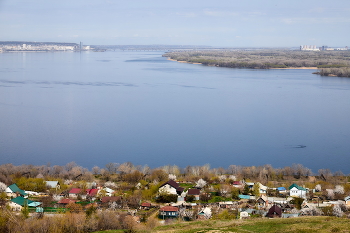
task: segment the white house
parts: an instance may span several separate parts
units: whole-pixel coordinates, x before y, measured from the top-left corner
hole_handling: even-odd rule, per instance
[[[295,184],[292,184],[289,188],[290,192],[290,196],[295,197],[304,198],[304,199],[306,198],[306,194],[307,190],[306,189]]]
[[[6,195],[12,197],[23,196],[27,196],[28,194],[23,190],[19,188],[16,184],[11,184],[13,185],[8,186],[5,191]]]
[[[60,189],[60,183],[57,181],[45,181],[46,185],[48,188],[52,188],[58,190],[56,189]]]
[[[159,189],[159,193],[166,193],[170,194],[181,195],[181,194],[184,190],[184,188],[180,187],[178,183],[177,183],[173,180],[169,180],[169,181],[161,185]]]
[[[344,198],[345,204],[348,206],[350,206],[350,196],[348,196]]]

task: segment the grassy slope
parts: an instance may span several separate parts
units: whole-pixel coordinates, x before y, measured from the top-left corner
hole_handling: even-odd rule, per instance
[[[161,226],[149,231],[136,231],[139,232],[178,233],[203,233],[207,232],[214,233],[230,232],[245,233],[265,233],[276,232],[290,233],[294,232],[303,233],[311,233],[315,232],[319,233],[338,232],[350,232],[350,220],[346,218],[329,217],[325,217],[304,217],[285,219],[260,219],[238,220],[211,220],[188,222],[179,222],[165,226]],[[121,230],[116,231],[100,231],[106,233],[115,233],[124,232]]]
[[[156,228],[151,232],[182,232],[186,233],[203,232],[213,232],[217,233],[222,232],[317,232],[321,233],[326,232],[350,232],[350,220],[345,218],[327,217],[299,217],[301,218],[281,219],[261,219],[239,220],[232,220],[224,221],[214,220],[193,222],[163,226]]]

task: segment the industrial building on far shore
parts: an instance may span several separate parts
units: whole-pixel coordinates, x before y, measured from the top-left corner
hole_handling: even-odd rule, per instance
[[[325,46],[318,47],[315,45],[301,45],[300,48],[301,51],[332,51],[337,50],[335,51],[344,50],[349,50],[348,46],[342,47],[343,48],[338,47],[340,48],[336,48]]]

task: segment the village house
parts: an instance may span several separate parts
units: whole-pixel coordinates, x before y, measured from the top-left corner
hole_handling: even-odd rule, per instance
[[[170,206],[165,206],[161,208],[160,207],[159,213],[159,217],[164,219],[165,218],[174,218],[178,217],[178,213],[179,209],[178,207]]]
[[[184,190],[184,188],[180,187],[178,183],[173,180],[170,180],[160,186],[159,191],[159,193],[166,193],[170,194],[181,195],[181,194]]]
[[[150,203],[143,202],[145,203],[142,203],[140,208],[142,209],[149,210],[152,206],[152,204]]]
[[[295,197],[304,198],[305,200],[307,191],[306,189],[302,187],[297,185],[298,184],[292,184],[289,188],[290,192],[290,195],[291,197]]]
[[[344,198],[345,204],[348,206],[350,206],[350,196],[348,196]]]
[[[46,185],[49,189],[56,189],[56,190],[60,189],[60,183],[57,181],[45,181]]]
[[[21,196],[23,197],[29,195],[26,192],[18,187],[17,184],[13,184],[9,186],[8,186],[5,191],[6,195],[9,197],[14,197]]]
[[[199,200],[200,198],[200,189],[188,189],[187,194],[187,195],[191,195],[195,197],[195,200]]]
[[[9,206],[12,211],[21,211],[24,206],[27,205],[29,207],[36,207],[41,205],[43,203],[39,202],[36,202],[28,199],[21,196],[19,196],[10,200]]]
[[[229,209],[233,207],[234,205],[235,204],[231,201],[223,201],[225,202],[220,202],[218,203],[220,208],[228,208]]]
[[[244,187],[244,184],[240,181],[234,181],[232,184],[233,186],[240,189]]]
[[[256,201],[258,205],[259,208],[265,208],[268,204],[268,200],[267,196],[263,195],[259,197]]]
[[[106,187],[102,188],[99,190],[99,194],[100,192],[105,194],[105,196],[112,196],[115,191],[113,189]]]
[[[74,203],[77,201],[75,200],[71,200],[73,199],[64,198],[66,199],[62,199],[56,203],[58,206],[64,207],[68,204],[70,203]]]
[[[79,188],[72,188],[69,192],[69,196],[70,198],[74,198],[77,199],[78,197],[82,192],[83,191]]]
[[[210,219],[212,215],[212,213],[211,208],[207,207],[203,207],[205,208],[202,208],[199,212],[197,216],[197,219],[201,219],[205,220],[206,219]]]
[[[267,215],[266,213],[266,217],[273,218],[278,218],[282,217],[282,209],[278,206],[276,204],[274,205],[269,209]]]
[[[256,183],[259,185],[259,193],[262,194],[266,194],[267,192],[268,187],[263,185],[259,182]]]
[[[69,197],[71,198],[75,198],[76,200],[79,196],[83,199],[86,199],[88,197],[94,199],[98,193],[99,190],[97,189],[87,189],[86,188],[85,193],[83,189],[77,188],[72,188],[69,192]]]
[[[254,185],[254,182],[245,182],[245,185],[247,185],[249,189],[252,189]]]
[[[120,207],[122,207],[122,197],[120,196],[106,196],[101,198],[100,205],[103,207],[108,207],[113,203],[117,204]]]

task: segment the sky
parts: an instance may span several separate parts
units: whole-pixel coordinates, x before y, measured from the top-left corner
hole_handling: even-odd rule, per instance
[[[164,45],[198,45],[236,47],[296,47],[302,45],[350,46],[350,0],[296,0],[292,1],[266,0],[178,0],[174,1],[162,0],[133,0],[129,1],[113,0],[62,0],[58,1],[38,0],[0,0],[0,41],[19,41],[82,42],[87,45],[128,45],[132,44],[145,45],[159,44]]]

